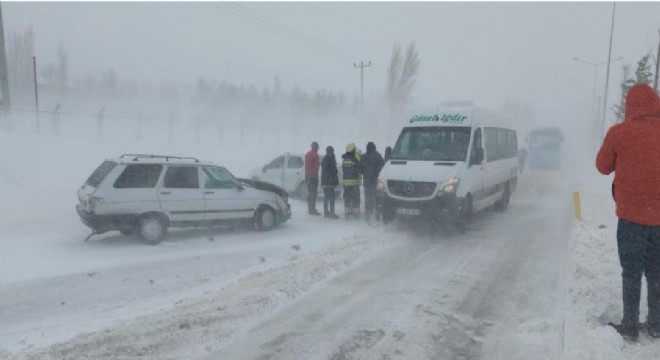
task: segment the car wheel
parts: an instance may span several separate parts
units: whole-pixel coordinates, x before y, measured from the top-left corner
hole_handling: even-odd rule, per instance
[[[274,228],[277,224],[277,218],[275,212],[271,208],[266,206],[263,206],[256,212],[254,221],[257,229],[261,231],[268,231]]]
[[[138,225],[137,230],[139,237],[147,243],[153,245],[159,244],[163,240],[167,230],[167,225],[165,221],[160,216],[154,215],[149,215],[141,217],[138,221]]]
[[[458,217],[456,221],[456,226],[457,230],[461,233],[465,233],[469,225],[472,220],[473,214],[473,203],[472,199],[470,195],[468,195],[463,202],[459,211]]]
[[[508,182],[507,182],[504,189],[503,194],[501,199],[495,203],[495,209],[499,211],[504,211],[507,207],[510,201],[510,186]]]

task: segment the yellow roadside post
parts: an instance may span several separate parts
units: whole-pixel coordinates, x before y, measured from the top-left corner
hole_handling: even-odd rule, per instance
[[[576,191],[577,192],[573,192],[573,197],[574,211],[575,217],[578,221],[582,221],[581,205],[580,198],[580,193]]]

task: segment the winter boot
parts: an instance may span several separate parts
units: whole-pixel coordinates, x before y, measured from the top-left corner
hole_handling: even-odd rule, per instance
[[[632,325],[623,323],[621,324],[608,323],[608,325],[612,327],[621,335],[624,340],[629,341],[637,341],[639,336],[639,329],[637,325]]]
[[[650,336],[657,339],[658,338],[660,338],[660,324],[647,324],[647,329],[649,336]]]

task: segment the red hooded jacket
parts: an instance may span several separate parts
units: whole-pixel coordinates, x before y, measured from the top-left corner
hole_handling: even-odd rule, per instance
[[[305,156],[305,177],[317,179],[319,178],[319,171],[320,161],[319,156],[317,151],[313,150],[309,150]]]
[[[597,156],[596,165],[599,171],[605,175],[615,172],[614,184],[616,203],[616,213],[618,217],[641,225],[660,225],[660,99],[651,87],[645,84],[632,86],[626,98],[626,114],[624,122],[614,125],[609,129]]]

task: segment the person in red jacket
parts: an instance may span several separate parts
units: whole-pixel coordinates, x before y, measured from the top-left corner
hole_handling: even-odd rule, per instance
[[[308,204],[308,214],[313,215],[321,215],[316,209],[316,205],[319,182],[319,172],[320,162],[318,153],[319,145],[315,140],[311,145],[311,150],[306,153],[305,158],[305,178],[308,191],[308,196],[307,200]]]
[[[660,98],[646,83],[632,86],[626,98],[626,115],[624,121],[610,128],[598,153],[596,164],[599,171],[605,175],[615,172],[613,189],[616,202],[616,213],[619,219],[617,231],[617,240],[619,257],[622,268],[623,306],[623,318],[621,324],[611,324],[625,339],[634,340],[638,338],[639,313],[642,275],[646,276],[648,291],[648,307],[647,328],[650,335],[656,338],[660,337]]]

